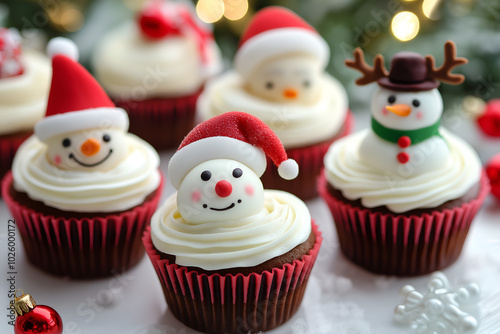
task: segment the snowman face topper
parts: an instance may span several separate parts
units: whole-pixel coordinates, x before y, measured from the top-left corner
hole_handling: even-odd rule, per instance
[[[393,91],[379,86],[372,99],[372,116],[381,124],[389,128],[404,130],[409,130],[418,129],[432,125],[439,121],[441,117],[443,108],[443,102],[440,93],[436,88],[428,91],[409,92]]]
[[[323,72],[320,62],[313,56],[301,53],[296,53],[285,56],[276,57],[265,62],[258,67],[249,77],[245,78],[247,90],[252,94],[263,99],[275,102],[286,103],[312,104],[318,99],[321,76]]]
[[[179,187],[177,195],[177,205],[182,218],[191,223],[197,223],[235,220],[256,214],[262,210],[264,201],[264,193],[263,186],[258,176],[247,166],[234,160],[224,159],[214,159],[202,163],[193,168],[184,178]]]
[[[66,133],[54,136],[46,140],[47,148],[47,158],[50,163],[59,168],[68,170],[89,171],[107,171],[114,167],[126,157],[128,150],[126,143],[125,133],[122,129],[111,128],[104,130],[97,128]]]

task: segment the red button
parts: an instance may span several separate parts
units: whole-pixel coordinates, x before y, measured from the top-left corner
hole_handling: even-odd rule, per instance
[[[218,181],[215,187],[215,190],[218,196],[221,197],[225,197],[229,196],[232,192],[232,188],[231,184],[227,181],[223,180],[219,181]]]
[[[409,154],[405,152],[402,152],[397,155],[397,157],[398,161],[402,164],[406,164],[410,159],[410,158]]]
[[[407,136],[401,136],[398,140],[398,144],[401,148],[405,148],[411,145],[411,139]]]

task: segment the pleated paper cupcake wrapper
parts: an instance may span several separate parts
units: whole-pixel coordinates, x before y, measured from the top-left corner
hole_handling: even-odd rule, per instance
[[[10,171],[1,183],[5,201],[18,227],[27,257],[32,264],[49,273],[60,276],[69,276],[73,278],[92,278],[113,275],[127,270],[137,264],[144,255],[144,249],[141,240],[145,227],[149,225],[150,219],[157,207],[161,194],[163,179],[154,197],[141,205],[119,214],[102,217],[71,219],[42,214],[27,207],[14,200],[9,193],[13,179]]]
[[[345,123],[341,131],[334,138],[309,146],[290,149],[287,150],[288,158],[294,159],[299,164],[299,175],[293,180],[285,180],[280,177],[271,159],[267,156],[267,168],[261,179],[266,189],[276,189],[285,191],[291,193],[304,200],[308,200],[318,196],[316,185],[317,179],[320,174],[323,167],[323,159],[331,144],[336,140],[350,133],[353,126],[353,116],[349,110],[346,118]]]
[[[489,191],[489,185],[483,173],[478,195],[474,200],[459,207],[444,210],[440,212],[434,211],[428,214],[406,216],[402,214],[387,214],[354,207],[347,203],[332,196],[327,189],[327,180],[323,174],[320,178],[318,184],[320,194],[331,210],[336,227],[339,241],[342,250],[347,258],[364,268],[373,272],[388,275],[410,276],[426,274],[449,266],[459,257],[471,224]]]
[[[11,168],[12,163],[16,152],[19,147],[32,133],[27,133],[25,134],[12,136],[6,135],[0,136],[0,179],[4,177],[4,176]]]
[[[112,99],[116,105],[126,110],[128,114],[130,122],[129,132],[133,133],[146,141],[158,150],[176,148],[184,138],[195,125],[195,120],[196,102],[201,92],[201,90],[191,95],[182,97],[157,99],[137,100],[123,100],[116,98]]]
[[[143,241],[149,257],[161,282],[168,306],[176,318],[186,325],[199,331],[207,333],[252,333],[269,330],[286,322],[299,308],[309,276],[319,251],[322,238],[317,226],[313,223],[313,229],[316,239],[314,246],[301,260],[296,260],[291,264],[285,264],[282,268],[278,268],[258,274],[242,275],[199,274],[184,267],[169,263],[167,259],[161,259],[160,255],[153,245],[149,227],[144,234]]]

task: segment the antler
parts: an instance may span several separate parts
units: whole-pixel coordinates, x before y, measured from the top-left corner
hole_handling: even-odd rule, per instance
[[[467,63],[469,61],[465,58],[456,58],[456,47],[455,43],[451,41],[447,41],[444,46],[444,55],[445,57],[443,65],[439,68],[434,68],[434,59],[431,55],[426,56],[427,72],[427,79],[433,79],[450,84],[458,84],[462,83],[465,79],[463,75],[457,74],[452,74],[451,71],[456,67]]]
[[[365,61],[363,51],[359,48],[354,49],[354,60],[349,59],[345,61],[346,66],[350,67],[359,71],[364,75],[355,81],[357,85],[365,85],[376,81],[381,78],[389,76],[384,66],[384,59],[382,55],[377,55],[374,60],[374,66],[370,67]]]

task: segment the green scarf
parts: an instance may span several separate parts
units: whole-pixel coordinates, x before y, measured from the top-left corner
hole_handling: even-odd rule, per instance
[[[399,139],[403,136],[408,136],[411,140],[411,145],[419,143],[434,136],[442,136],[439,132],[440,120],[433,124],[427,127],[422,128],[413,130],[399,130],[385,127],[372,117],[372,128],[375,133],[381,138],[390,142],[397,144]]]

